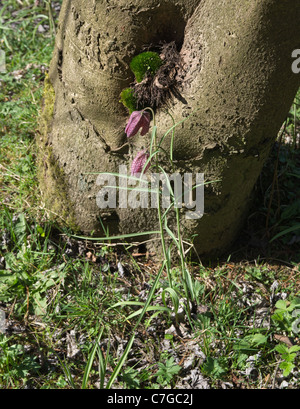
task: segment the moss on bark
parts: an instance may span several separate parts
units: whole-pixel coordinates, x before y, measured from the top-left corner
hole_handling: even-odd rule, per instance
[[[37,164],[40,189],[44,199],[46,208],[50,213],[51,217],[76,231],[78,227],[75,221],[74,213],[68,195],[68,190],[64,173],[54,156],[52,147],[48,139],[50,133],[51,133],[54,110],[55,102],[55,92],[48,75],[46,75],[44,83],[43,102],[43,108],[40,116],[39,125],[39,133],[37,136],[37,141],[39,152]]]

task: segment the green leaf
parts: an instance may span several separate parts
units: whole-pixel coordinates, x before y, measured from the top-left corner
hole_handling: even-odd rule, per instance
[[[256,346],[262,345],[266,343],[268,338],[268,337],[258,333],[259,334],[254,334],[252,338],[252,344]]]
[[[153,311],[165,312],[169,313],[171,312],[170,308],[166,307],[158,306],[149,306],[148,308],[147,306],[146,312]],[[142,309],[140,309],[131,314],[125,319],[128,320],[129,320],[138,315],[144,310]]]
[[[162,295],[162,300],[166,308],[168,308],[165,299],[165,295],[167,291],[170,295],[172,300],[172,302],[174,306],[174,310],[175,314],[177,314],[179,306],[179,298],[177,294],[173,288],[167,287],[167,288],[163,290]]]
[[[101,241],[105,241],[119,239],[123,239],[132,238],[140,236],[145,236],[149,235],[160,234],[160,231],[144,231],[146,232],[135,233],[112,236],[97,238],[92,237],[84,236],[71,235],[71,237],[87,240],[101,242]]]
[[[271,242],[272,242],[278,238],[291,232],[300,230],[300,223],[298,223],[282,231],[273,237],[270,241]]]
[[[223,363],[221,359],[211,358],[213,357],[208,357],[203,365],[203,370],[211,376],[218,379],[225,373],[226,373],[228,368],[227,367],[224,362]]]
[[[40,293],[36,293],[33,298],[34,298],[34,312],[36,316],[42,316],[46,314],[47,310],[47,300],[46,296],[43,297]]]
[[[289,348],[289,352],[291,353],[292,352],[296,352],[300,351],[300,346],[296,345],[293,345],[293,346]]]
[[[288,302],[284,300],[280,300],[276,302],[275,307],[278,309],[283,310],[287,310],[287,306]]]
[[[167,359],[165,364],[163,363],[158,363],[159,370],[156,372],[158,382],[161,384],[169,384],[172,379],[181,369],[180,365],[175,364],[174,359],[173,357],[169,357],[171,358]]]
[[[290,307],[294,309],[299,306],[300,306],[300,299],[299,297],[295,297],[291,302]]]
[[[45,237],[45,233],[42,227],[38,225],[37,224],[36,230],[37,228],[37,231],[40,235],[41,237]]]
[[[98,336],[95,342],[88,359],[85,369],[82,382],[82,389],[86,389],[88,381],[89,376],[91,371],[95,356],[104,328],[105,327],[102,327]]]
[[[71,373],[70,369],[65,359],[64,358],[64,362],[62,361],[58,355],[54,352],[58,360],[59,361],[64,373],[68,383],[74,389],[76,389],[76,386],[74,382],[73,377]]]
[[[14,30],[12,28],[1,25],[0,26],[0,30]]]
[[[236,344],[233,347],[234,350],[237,350],[242,351],[249,354],[250,353],[257,352],[260,346],[266,343],[267,341],[267,336],[262,335],[262,334],[257,333],[255,334],[247,335]]]
[[[180,245],[177,238],[176,238],[174,234],[168,226],[167,223],[167,218],[165,218],[164,221],[164,225],[165,229],[169,236],[170,236],[177,247],[180,252]]]
[[[131,367],[128,367],[121,376],[121,379],[126,385],[129,389],[139,389],[140,385],[140,381],[138,375],[139,375],[139,371]]]
[[[273,314],[272,314],[271,318],[273,318],[271,319],[275,321],[282,322],[284,319],[284,312],[279,310],[278,310]]]
[[[283,371],[283,376],[288,376],[291,372],[295,366],[293,363],[289,362],[282,362],[282,364],[281,362],[279,366]]]
[[[26,220],[24,214],[20,214],[16,223],[14,227],[14,231],[19,244],[22,242],[26,234]]]
[[[188,270],[188,269],[185,268],[184,271],[184,275],[188,289],[189,289],[192,301],[194,301],[196,296],[195,294],[195,290],[194,281],[191,276]]]
[[[283,360],[287,362],[294,362],[295,358],[296,358],[296,354],[294,353],[292,353],[288,352],[287,354],[283,354],[282,357]]]
[[[118,302],[113,305],[114,306],[109,307],[109,309],[107,310],[118,307],[119,306],[128,306],[126,305],[131,306],[129,305],[141,306],[145,304],[143,302],[133,301],[120,301],[122,302]]]
[[[278,344],[280,345],[276,345],[274,349],[281,354],[285,354],[289,352],[287,351],[289,351],[287,346],[283,344]]]

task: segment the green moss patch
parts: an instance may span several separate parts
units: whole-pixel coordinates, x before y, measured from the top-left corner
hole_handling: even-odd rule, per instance
[[[48,136],[51,131],[55,100],[55,91],[47,74],[44,83],[43,102],[43,106],[40,117],[39,126],[39,135],[37,139],[38,150],[37,159],[37,176],[39,181],[39,185],[47,208],[51,210],[52,218],[61,220],[75,231],[79,231],[76,224],[74,214],[70,200],[68,196],[64,172],[60,167],[53,153],[51,145],[48,142]]]
[[[137,104],[136,99],[134,96],[134,91],[133,89],[129,87],[130,88],[126,88],[121,92],[120,97],[120,102],[127,108],[128,108],[130,115],[133,111],[137,110]]]
[[[130,67],[135,76],[137,82],[141,82],[144,78],[146,74],[154,75],[161,66],[163,62],[159,56],[158,53],[149,51],[148,52],[144,52],[134,57],[130,63]]]
[[[180,84],[180,80],[177,75],[178,71],[182,69],[182,63],[180,54],[177,49],[176,43],[173,41],[160,46],[160,53],[150,51],[144,52],[134,57],[130,63],[130,67],[135,76],[135,82],[130,87],[123,90],[121,94],[121,98],[120,102],[128,109],[130,114],[135,110],[140,110],[150,106],[154,111],[159,108],[167,104],[168,100],[174,95],[179,95],[177,88]],[[160,55],[164,57],[161,59]]]

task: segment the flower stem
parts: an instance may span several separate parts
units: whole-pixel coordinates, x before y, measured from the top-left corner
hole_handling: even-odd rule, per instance
[[[187,302],[187,307],[188,317],[191,318],[190,301],[190,294],[187,283],[188,283],[187,270],[186,271],[185,258],[184,249],[181,235],[180,224],[180,216],[179,209],[176,205],[175,201],[178,198],[174,198],[174,191],[172,195],[173,197],[173,203],[176,215],[177,232],[178,242],[181,264],[181,271],[183,280],[183,284]],[[172,136],[170,144],[170,159],[171,165],[174,172],[173,156],[173,152],[175,133],[175,121],[172,115],[167,111],[173,122]]]
[[[170,269],[170,262],[169,257],[167,251],[164,233],[163,220],[162,211],[161,207],[160,194],[160,186],[158,182],[157,187],[157,192],[158,216],[160,231],[163,254],[166,266],[168,281],[169,281],[169,285],[172,289],[172,281]],[[152,112],[153,120],[153,129],[151,138],[150,155],[152,154],[153,146],[155,151],[157,150],[157,128],[155,124],[155,116],[154,111],[150,108],[145,108],[148,109]],[[157,172],[159,168],[158,153],[158,152],[155,156],[155,166]]]

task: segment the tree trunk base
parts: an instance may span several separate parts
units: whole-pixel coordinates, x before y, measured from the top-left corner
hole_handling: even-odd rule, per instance
[[[45,204],[55,218],[78,232],[103,237],[104,233],[100,218],[111,235],[129,234],[158,230],[157,209],[100,209],[96,203],[100,188],[97,184],[97,174],[104,172],[117,173],[121,164],[129,169],[132,161],[138,151],[149,146],[150,136],[131,138],[129,147],[124,130],[129,115],[119,101],[121,91],[132,83],[133,77],[129,67],[131,59],[146,48],[156,50],[160,41],[175,41],[183,62],[180,92],[169,101],[168,108],[177,123],[190,116],[175,128],[174,165],[178,173],[204,173],[205,181],[218,181],[204,188],[204,217],[194,220],[185,219],[185,211],[181,212],[181,227],[185,240],[193,240],[195,249],[199,255],[217,256],[228,249],[237,236],[246,217],[253,188],[300,85],[300,78],[291,71],[291,53],[297,47],[300,36],[300,4],[292,0],[283,3],[273,0],[234,1],[198,0],[138,1],[126,0],[105,2],[65,0],[62,7],[55,49],[48,77],[45,84],[44,106],[41,118],[40,134],[37,140],[39,147],[39,180]],[[160,135],[164,134],[173,123],[163,107],[158,109],[156,119]],[[169,151],[171,133],[164,139],[163,148]],[[170,217],[169,227],[175,229],[174,212]],[[172,174],[166,163],[161,162],[166,172]]]

